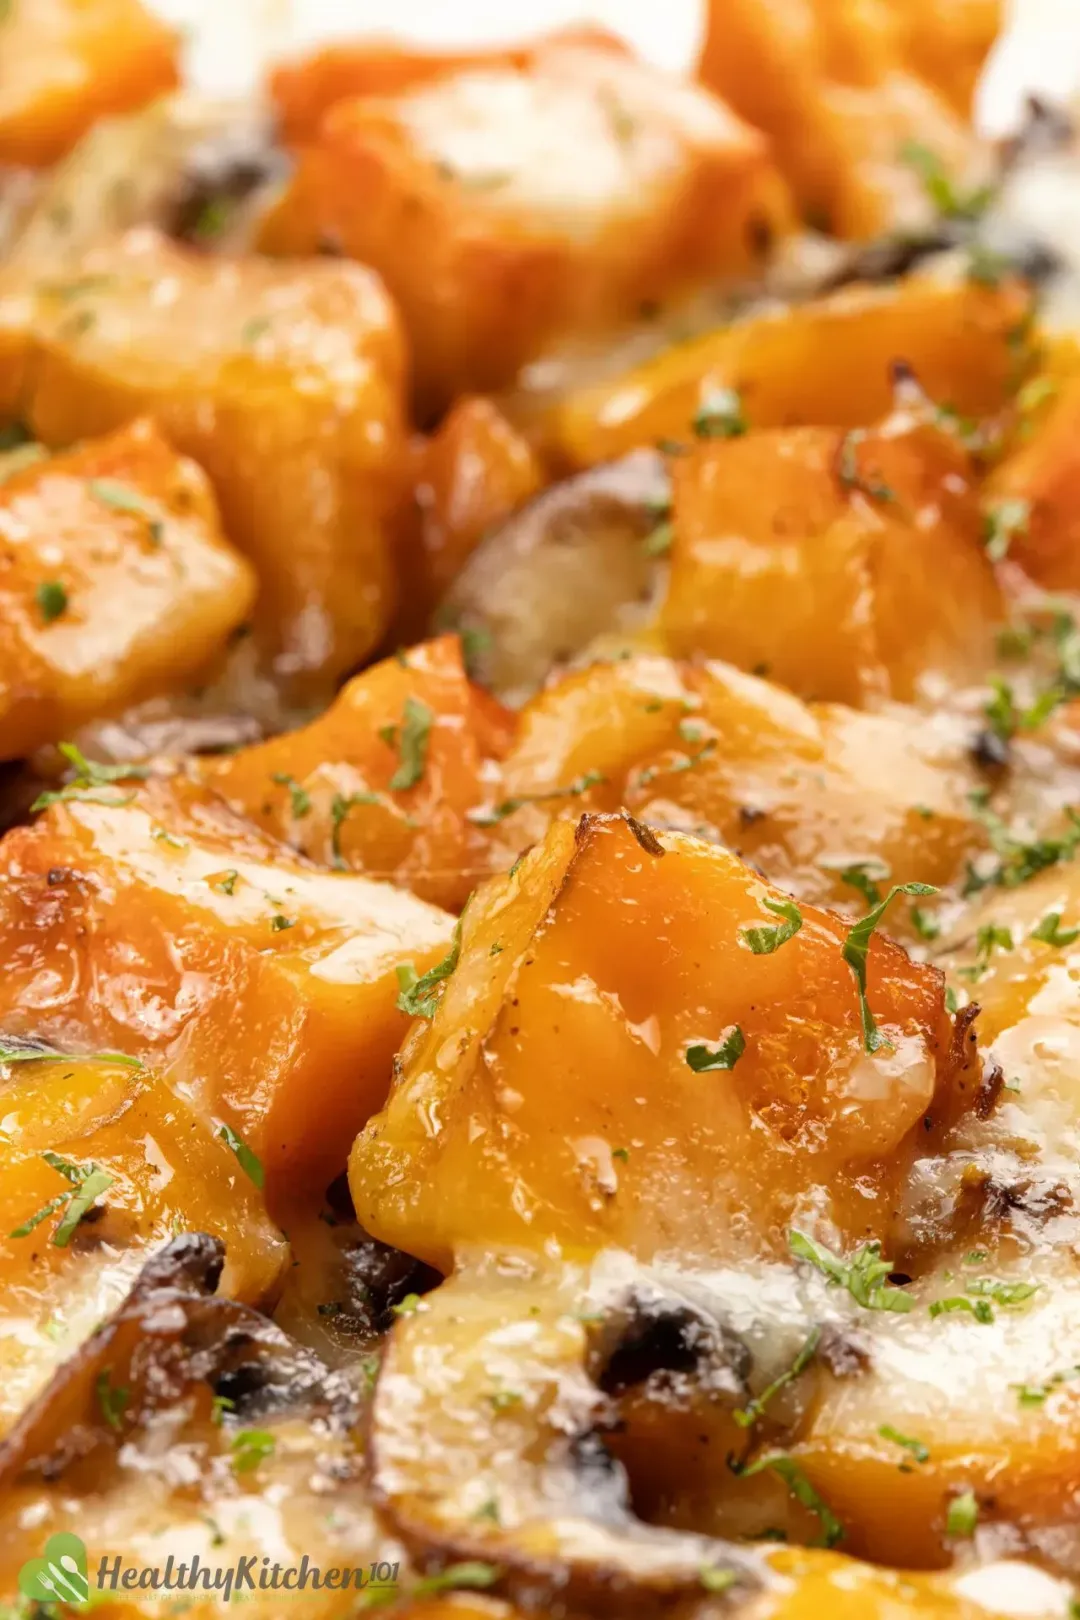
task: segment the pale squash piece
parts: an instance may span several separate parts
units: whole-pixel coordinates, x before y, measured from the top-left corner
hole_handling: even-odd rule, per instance
[[[181,249],[145,230],[91,252],[61,279],[30,288],[11,271],[12,300],[0,306],[0,406],[12,386],[19,387],[19,414],[42,441],[55,446],[111,429],[143,411],[153,414],[172,443],[203,465],[214,487],[228,536],[253,562],[260,584],[255,623],[262,647],[280,675],[325,688],[370,652],[389,623],[397,591],[391,538],[406,454],[403,408],[404,353],[396,316],[378,281],[361,267],[344,264],[273,265],[254,259],[227,262]],[[22,374],[14,386],[6,374],[5,314],[13,327],[11,367]],[[15,342],[20,311],[25,322],[22,362]]]
[[[887,3],[865,0],[856,8],[828,0],[780,0],[763,7],[754,0],[709,0],[707,33],[699,65],[699,75],[745,118],[769,136],[806,217],[832,235],[859,239],[924,223],[931,212],[918,172],[904,157],[905,143],[916,142],[933,153],[947,173],[966,181],[986,170],[985,160],[974,135],[935,89],[915,75]]]
[[[610,811],[624,806],[640,820],[719,841],[801,899],[864,913],[866,880],[884,890],[891,883],[919,881],[941,887],[955,882],[986,839],[969,797],[982,783],[969,755],[952,740],[929,729],[924,719],[897,709],[871,716],[837,704],[804,704],[790,692],[720,662],[692,665],[642,655],[592,666],[542,691],[521,713],[518,733],[499,773],[499,803],[488,808],[508,854],[540,836],[552,814],[576,814],[585,805]],[[895,907],[885,925],[889,933],[913,933],[908,905]]]
[[[1005,615],[1000,591],[983,546],[969,458],[950,434],[901,420],[872,432],[804,428],[753,433],[744,438],[708,442],[675,461],[672,564],[668,595],[661,611],[661,630],[675,655],[717,655],[783,683],[802,696],[863,705],[890,699],[909,702],[932,684],[978,682],[994,658],[993,628]]]
[[[203,1109],[232,1127],[260,1160],[273,1208],[287,1195],[320,1188],[343,1166],[348,1141],[386,1093],[392,1056],[408,1023],[396,1006],[398,964],[411,959],[420,973],[447,954],[453,922],[446,914],[392,887],[349,875],[320,872],[252,828],[196,784],[153,781],[72,788],[32,826],[11,831],[0,846],[0,929],[9,966],[0,995],[0,1021],[10,1032],[127,1053],[163,1068],[170,1081],[188,1089]]]
[[[200,468],[165,444],[154,425],[143,420],[112,436],[50,459],[35,460],[0,483],[0,759],[14,759],[75,732],[83,723],[179,685],[205,667],[250,611],[256,589],[253,571],[222,536],[214,497]]]
[[[847,931],[837,917],[803,906],[801,928],[771,951],[755,953],[745,930],[790,924],[790,902],[726,851],[676,834],[653,835],[619,817],[585,816],[578,827],[559,821],[513,873],[482,888],[464,914],[460,962],[431,1021],[413,1029],[387,1107],[358,1138],[350,1161],[350,1184],[359,1221],[374,1235],[444,1268],[469,1246],[540,1248],[550,1244],[581,1254],[612,1244],[638,1254],[727,1257],[786,1246],[782,1229],[804,1199],[822,1200],[839,1230],[886,1237],[889,1202],[916,1152],[924,1152],[969,1089],[935,970],[912,963],[893,943],[875,936],[869,956],[869,1004],[892,1045],[874,1054],[865,1050],[854,976],[841,955]],[[706,1048],[728,1059],[702,1071]]]
[[[759,269],[776,234],[789,226],[788,198],[763,140],[704,90],[678,81],[620,53],[554,41],[536,49],[527,66],[462,70],[393,97],[358,99],[334,106],[299,157],[295,178],[263,231],[263,246],[275,253],[311,254],[327,243],[380,272],[401,308],[412,343],[418,394],[424,409],[443,408],[457,393],[501,387],[526,363],[562,338],[615,325],[652,300]]]
[[[446,636],[388,659],[349,682],[329,709],[311,725],[258,746],[200,763],[200,775],[238,810],[268,832],[320,863],[390,880],[427,900],[457,910],[491,869],[484,832],[467,815],[486,798],[495,758],[504,751],[509,735],[509,718],[496,702],[466,679],[457,636]]]
[[[111,1057],[35,1057],[25,1051],[18,1060],[0,1063],[3,1127],[0,1137],[0,1268],[4,1283],[0,1331],[0,1432],[5,1430],[56,1367],[121,1299],[149,1254],[178,1229],[214,1233],[226,1243],[225,1292],[251,1303],[270,1297],[287,1263],[287,1245],[266,1215],[261,1194],[228,1147],[158,1075]],[[100,1171],[110,1180],[80,1220],[73,1219],[82,1184],[71,1180],[71,1173]],[[59,1169],[45,1155],[55,1155],[68,1170]],[[13,1049],[0,1035],[0,1055]]]
[[[10,0],[0,16],[0,164],[45,166],[59,159],[98,118],[136,108],[179,83],[177,36],[139,0]]]
[[[1026,350],[1030,292],[1015,281],[994,287],[914,276],[892,286],[850,288],[790,309],[754,315],[670,349],[616,379],[573,391],[547,414],[537,433],[551,455],[577,468],[609,460],[650,441],[690,439],[692,420],[701,406],[725,388],[739,393],[745,416],[753,428],[804,424],[862,427],[886,415],[893,406],[893,365],[898,359],[907,362],[930,397],[974,418],[997,411],[1008,399]]]

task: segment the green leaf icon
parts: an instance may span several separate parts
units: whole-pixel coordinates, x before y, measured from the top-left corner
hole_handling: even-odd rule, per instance
[[[18,1581],[20,1593],[32,1601],[47,1603],[65,1603],[69,1605],[84,1605],[89,1601],[90,1592],[86,1546],[80,1538],[70,1533],[60,1533],[49,1538],[42,1557],[27,1561],[20,1570]]]

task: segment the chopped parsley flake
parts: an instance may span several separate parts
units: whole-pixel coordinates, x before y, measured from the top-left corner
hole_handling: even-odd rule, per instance
[[[732,1069],[745,1051],[745,1038],[740,1027],[736,1025],[716,1049],[703,1044],[688,1046],[686,1053],[686,1062],[690,1069],[697,1073]]]
[[[366,791],[353,793],[348,795],[334,794],[330,804],[331,827],[331,850],[334,866],[339,869],[347,869],[347,864],[341,851],[341,834],[343,825],[351,809],[359,805],[367,804],[374,805],[382,802],[378,794]]]
[[[108,1366],[100,1372],[95,1381],[95,1391],[99,1406],[107,1424],[116,1431],[120,1431],[124,1412],[129,1403],[130,1391],[125,1387],[112,1385],[110,1380],[112,1368]]]
[[[821,1328],[815,1327],[808,1336],[790,1367],[765,1388],[759,1396],[750,1401],[745,1408],[733,1410],[732,1416],[737,1425],[744,1428],[752,1427],[763,1414],[767,1405],[779,1391],[799,1378],[815,1357],[821,1336]]]
[[[311,809],[311,801],[309,793],[297,781],[292,775],[282,772],[274,772],[272,777],[273,782],[278,785],[285,786],[289,792],[291,804],[291,811],[293,818],[298,820],[308,815]]]
[[[43,621],[47,626],[62,616],[68,607],[69,599],[65,586],[60,581],[46,581],[38,585],[35,594],[35,599]]]
[[[713,1565],[703,1565],[699,1571],[699,1580],[704,1590],[714,1594],[726,1591],[736,1584],[738,1577],[737,1571]]]
[[[938,893],[934,886],[921,883],[894,885],[885,898],[850,929],[842,951],[843,958],[854,974],[857,987],[865,1050],[871,1054],[890,1045],[878,1029],[869,1005],[867,995],[867,961],[871,938],[893,900],[902,893],[922,897]]]
[[[427,705],[410,696],[405,702],[398,743],[400,764],[388,784],[392,791],[403,791],[413,787],[423,778],[431,729],[434,717]]]
[[[702,402],[692,420],[693,433],[699,438],[705,439],[738,437],[747,434],[748,426],[739,392],[724,388],[711,391]]]
[[[495,1585],[501,1577],[501,1571],[498,1566],[478,1561],[468,1561],[451,1565],[440,1573],[426,1577],[416,1583],[412,1589],[413,1594],[422,1596],[457,1589],[485,1589]]]
[[[993,196],[992,187],[982,186],[966,192],[959,189],[947,170],[941,157],[923,143],[907,139],[900,148],[899,157],[918,174],[927,197],[938,213],[946,218],[971,221],[977,219],[985,212]]]
[[[893,1269],[891,1261],[881,1258],[881,1243],[873,1241],[861,1246],[848,1261],[836,1255],[794,1227],[789,1233],[789,1247],[795,1256],[812,1264],[830,1283],[844,1287],[855,1301],[865,1309],[907,1313],[913,1308],[913,1300],[899,1288],[886,1284],[884,1280]]]
[[[990,506],[984,514],[983,540],[987,555],[994,562],[1002,561],[1008,553],[1013,540],[1026,534],[1030,520],[1030,501],[1020,498],[1007,498],[999,501]]]
[[[491,807],[480,807],[466,812],[467,819],[479,826],[495,825],[527,805],[546,802],[561,798],[578,796],[607,781],[606,776],[598,771],[590,770],[569,784],[551,789],[513,797]]]
[[[229,1124],[223,1122],[218,1134],[234,1154],[242,1170],[259,1190],[263,1190],[265,1178],[263,1166],[255,1153],[243,1140]]]
[[[1059,948],[1072,944],[1080,935],[1080,927],[1061,928],[1062,913],[1052,910],[1031,930],[1030,937]]]
[[[54,804],[78,800],[116,806],[130,802],[134,794],[109,795],[100,793],[99,789],[121,781],[146,778],[150,774],[148,768],[127,764],[111,766],[88,760],[74,743],[60,742],[57,749],[74,769],[76,774],[72,782],[59,790],[48,790],[37,796],[30,808],[33,813]]]
[[[761,902],[765,909],[784,919],[779,925],[771,926],[761,925],[742,928],[740,934],[742,942],[756,955],[772,954],[796,935],[803,926],[802,913],[793,900],[775,900],[765,897]]]
[[[878,1434],[883,1438],[899,1446],[911,1454],[915,1461],[921,1464],[929,1461],[930,1453],[928,1448],[922,1441],[915,1438],[905,1436],[890,1425],[884,1424],[879,1427]]]
[[[98,501],[120,512],[141,517],[147,521],[150,542],[157,547],[161,542],[165,526],[160,514],[160,509],[149,502],[135,489],[121,482],[109,479],[93,479],[88,482],[88,490]]]
[[[113,1183],[114,1177],[103,1171],[96,1164],[78,1165],[46,1150],[41,1156],[49,1166],[71,1184],[71,1190],[57,1195],[8,1235],[13,1239],[26,1237],[57,1210],[64,1209],[65,1213],[56,1228],[51,1241],[55,1247],[66,1247],[79,1224],[99,1198]]]
[[[402,964],[396,969],[399,987],[396,1006],[409,1016],[432,1019],[440,1001],[436,987],[454,972],[460,956],[461,940],[461,920],[456,924],[450,950],[445,958],[421,976],[417,976],[413,964]]]
[[[253,1471],[265,1460],[275,1453],[275,1438],[270,1432],[260,1429],[245,1429],[237,1432],[232,1441],[231,1448],[233,1470],[238,1473],[245,1473]]]
[[[737,1469],[743,1478],[767,1471],[773,1472],[783,1480],[791,1494],[800,1504],[817,1517],[822,1527],[822,1534],[818,1544],[828,1548],[835,1546],[845,1535],[844,1527],[826,1502],[816,1490],[794,1459],[783,1454],[770,1454]]]
[[[950,1501],[947,1511],[946,1524],[946,1534],[951,1538],[969,1538],[974,1535],[978,1520],[979,1511],[977,1499],[972,1489],[968,1489]]]
[[[858,447],[866,440],[866,429],[857,428],[846,433],[841,440],[836,463],[836,472],[841,484],[845,489],[857,491],[871,499],[883,503],[895,503],[897,499],[895,492],[879,478],[866,475],[861,470],[858,455]]]

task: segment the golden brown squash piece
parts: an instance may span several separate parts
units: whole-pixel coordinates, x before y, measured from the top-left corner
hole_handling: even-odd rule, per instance
[[[98,118],[140,106],[178,83],[177,36],[139,0],[10,0],[0,15],[0,164],[44,166],[56,161]]]
[[[886,415],[893,405],[893,362],[907,361],[931,397],[975,418],[1001,409],[1017,376],[1031,304],[1029,292],[1016,281],[994,287],[915,276],[890,286],[846,289],[788,310],[759,314],[670,349],[619,378],[573,392],[550,412],[539,431],[551,455],[578,468],[609,460],[650,441],[689,439],[694,416],[704,403],[724,388],[738,392],[752,428],[800,424],[867,425]]]
[[[383,43],[367,40],[343,41],[325,46],[304,57],[277,65],[269,75],[269,92],[284,139],[291,143],[309,142],[317,136],[325,114],[339,102],[356,98],[391,96],[460,72],[507,67],[526,70],[539,47],[560,43],[629,54],[624,40],[600,27],[581,25],[555,31],[540,41],[456,50],[422,51],[404,48],[398,41]]]
[[[1075,1578],[1080,1572],[1076,1533],[1077,1424],[1080,1407],[1075,1338],[1078,1280],[1070,1244],[1037,1253],[1028,1241],[1012,1239],[997,1253],[983,1245],[922,1283],[914,1310],[900,1317],[878,1312],[868,1339],[870,1361],[859,1377],[828,1377],[804,1435],[787,1449],[846,1528],[845,1548],[857,1556],[913,1568],[943,1568],[977,1529],[992,1548],[995,1530]],[[969,1529],[957,1529],[949,1506],[968,1493],[974,1506]]]
[[[281,675],[331,684],[372,650],[389,623],[396,592],[391,536],[406,451],[403,416],[404,353],[395,313],[377,280],[361,267],[344,264],[273,265],[252,258],[229,263],[172,246],[150,232],[133,232],[113,246],[93,251],[59,280],[35,284],[17,280],[7,304],[0,286],[0,411],[7,401],[43,442],[55,445],[109,430],[143,411],[154,416],[172,443],[203,465],[215,489],[228,535],[253,563],[259,579],[256,626],[264,651]]]
[[[890,1045],[865,1051],[855,977],[841,955],[847,932],[837,917],[789,902],[726,851],[677,834],[657,836],[622,818],[585,816],[578,826],[559,821],[513,873],[484,887],[464,913],[460,962],[431,1021],[412,1030],[387,1107],[357,1139],[349,1167],[357,1218],[374,1235],[446,1269],[455,1253],[472,1246],[540,1248],[550,1242],[576,1254],[615,1244],[637,1253],[730,1256],[786,1247],[782,1229],[813,1188],[841,1232],[885,1238],[891,1199],[915,1152],[925,1152],[968,1083],[948,1053],[953,1025],[943,1008],[941,976],[875,935],[869,958],[869,1005]]]
[[[542,691],[521,713],[517,736],[499,772],[499,801],[485,807],[509,855],[541,835],[551,815],[624,806],[641,820],[719,841],[802,900],[865,912],[865,879],[880,887],[917,880],[944,887],[961,877],[965,861],[986,843],[969,797],[982,784],[969,756],[953,741],[928,730],[924,719],[898,710],[873,716],[836,704],[805,704],[785,689],[716,661],[694,666],[650,655],[596,664]],[[893,934],[908,932],[907,907],[896,906],[884,926]]]
[[[771,677],[806,697],[861,705],[914,698],[932,682],[978,682],[993,659],[993,628],[1005,612],[993,569],[984,551],[969,458],[952,435],[930,426],[899,422],[871,432],[807,428],[776,430],[702,444],[674,462],[674,534],[669,592],[661,612],[661,630],[675,655],[711,654]]]
[[[267,1217],[261,1195],[226,1144],[155,1074],[119,1057],[60,1057],[0,1037],[0,1094],[5,1118],[0,1140],[0,1269],[4,1284],[4,1325],[0,1327],[0,1428],[6,1429],[52,1370],[122,1297],[150,1252],[179,1229],[212,1232],[226,1244],[225,1292],[252,1303],[270,1296],[287,1262],[287,1245]]]
[[[418,393],[425,410],[444,406],[457,394],[507,384],[524,363],[564,337],[617,324],[645,302],[725,276],[747,275],[760,266],[775,235],[788,226],[788,199],[764,140],[701,88],[683,84],[617,51],[552,41],[538,47],[526,66],[464,70],[391,97],[342,101],[324,118],[314,142],[300,152],[296,177],[263,232],[263,246],[279,254],[310,254],[327,243],[379,271],[401,307],[412,343]]]
[[[946,7],[936,5],[933,0],[886,0],[904,59],[917,76],[935,88],[965,120],[970,120],[978,76],[1004,20],[1002,0],[954,0]]]
[[[143,420],[111,436],[50,459],[36,460],[0,482],[0,759],[16,759],[72,733],[89,719],[119,710],[184,682],[208,663],[250,611],[256,589],[252,567],[230,547],[221,533],[216,505],[202,470],[166,445],[154,425]]]
[[[1049,404],[1030,425],[1030,431],[987,479],[984,497],[988,533],[1007,557],[1018,563],[1033,580],[1051,590],[1080,590],[1080,378],[1074,377],[1062,383]]]
[[[310,726],[232,755],[201,762],[201,777],[261,828],[320,863],[387,879],[439,905],[459,910],[478,881],[489,872],[486,835],[466,815],[484,800],[496,759],[508,742],[509,718],[496,702],[466,679],[457,636],[446,636],[388,659],[349,682],[331,707]]]
[[[699,66],[700,77],[752,124],[767,133],[806,217],[833,235],[856,239],[910,227],[926,219],[930,208],[917,170],[903,159],[904,143],[916,142],[933,153],[947,173],[965,180],[983,168],[978,141],[946,101],[912,70],[887,5],[875,0],[853,7],[840,0],[776,0],[765,7],[756,0],[709,0],[707,32]]]
[[[205,790],[185,781],[96,784],[85,777],[65,791],[32,827],[13,830],[0,845],[0,931],[9,965],[0,994],[0,1024],[9,1031],[94,1050],[118,1050],[154,1063],[213,1115],[233,1127],[262,1163],[272,1207],[286,1194],[321,1187],[342,1168],[351,1136],[386,1093],[391,1058],[408,1023],[396,1008],[398,963],[411,959],[421,973],[445,955],[453,931],[450,917],[398,890],[351,875],[320,872],[256,831]]]
[[[418,636],[425,632],[432,615],[482,538],[540,492],[546,481],[544,470],[533,449],[491,400],[476,395],[458,400],[430,439],[420,441],[414,464],[412,499],[414,509],[408,519],[411,553],[401,567],[405,578],[400,620]]]

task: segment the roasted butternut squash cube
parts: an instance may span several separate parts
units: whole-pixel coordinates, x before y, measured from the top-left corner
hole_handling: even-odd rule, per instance
[[[122,709],[199,673],[248,614],[255,594],[254,572],[222,536],[215,502],[201,469],[166,444],[152,423],[142,421],[107,438],[48,459],[34,460],[0,482],[0,759],[16,759],[72,733],[89,719]]]
[[[500,801],[487,811],[510,855],[543,833],[551,814],[577,814],[584,805],[612,811],[624,805],[638,820],[718,841],[801,899],[863,913],[874,889],[915,880],[942,887],[960,880],[966,862],[986,841],[970,797],[982,784],[969,756],[954,743],[929,732],[922,718],[897,709],[873,716],[836,704],[805,704],[787,690],[718,662],[692,665],[641,655],[592,666],[549,687],[522,710],[517,735],[499,774]],[[892,934],[914,933],[907,906],[896,906],[883,926]]]
[[[587,816],[577,826],[558,821],[515,871],[484,886],[464,913],[460,959],[438,1004],[410,1035],[387,1107],[358,1137],[350,1160],[350,1185],[359,1221],[374,1235],[445,1268],[470,1246],[587,1253],[611,1245],[647,1258],[664,1253],[718,1260],[787,1247],[784,1229],[803,1199],[829,1211],[839,1231],[887,1239],[892,1201],[914,1155],[931,1151],[935,1133],[964,1097],[971,1076],[949,1053],[953,1033],[937,971],[912,963],[898,946],[875,935],[869,951],[868,1005],[887,1046],[867,1051],[855,975],[842,955],[848,931],[836,916],[795,904],[722,849],[676,834],[656,835],[623,818]]]
[[[1032,424],[1028,438],[1020,441],[986,481],[984,500],[987,532],[991,546],[1020,565],[1035,582],[1052,590],[1076,591],[1080,586],[1080,378],[1074,377],[1062,383],[1048,406]]]
[[[178,41],[174,33],[138,0],[13,0],[0,15],[0,164],[43,166],[58,160],[98,118],[139,107],[178,83]]]
[[[416,635],[425,633],[432,614],[485,534],[503,522],[545,487],[545,471],[532,448],[492,401],[475,395],[457,401],[431,438],[422,442],[414,465],[409,555],[416,560],[403,570],[407,578],[400,618]]]
[[[1075,1573],[1075,1490],[1080,1384],[1076,1379],[1075,1322],[1077,1291],[1074,1260],[1065,1248],[1036,1251],[1024,1241],[1009,1244],[1005,1256],[977,1248],[941,1274],[923,1279],[915,1308],[905,1315],[879,1314],[872,1327],[870,1361],[859,1377],[828,1379],[806,1432],[790,1450],[794,1460],[845,1527],[845,1548],[877,1562],[924,1569],[946,1566],[959,1538],[950,1517],[950,1504],[970,1492],[972,1529],[992,1538],[996,1525],[1010,1526],[1049,1559]],[[916,1461],[897,1435],[922,1448]]]
[[[492,697],[468,683],[457,637],[447,636],[390,658],[349,682],[332,706],[310,726],[249,749],[201,763],[201,775],[239,811],[273,835],[320,863],[390,880],[435,903],[459,910],[478,881],[490,871],[485,833],[467,816],[486,796],[497,758],[509,741],[509,718]]]
[[[574,390],[546,415],[535,431],[552,457],[576,468],[609,460],[651,441],[687,441],[698,410],[726,389],[737,393],[751,428],[804,425],[866,426],[886,415],[893,406],[893,363],[907,361],[929,396],[973,417],[992,414],[1007,401],[1025,351],[1031,294],[1017,282],[994,287],[915,276],[890,286],[846,289],[787,310],[754,315],[665,351],[617,379]]]
[[[917,142],[932,152],[946,172],[965,181],[985,170],[977,140],[947,101],[913,72],[888,7],[879,0],[854,8],[829,0],[781,0],[763,7],[757,0],[709,0],[707,33],[699,66],[700,77],[753,125],[767,132],[807,218],[840,237],[863,238],[925,222],[931,211],[920,177],[904,156],[905,143]]]
[[[1003,0],[955,0],[946,8],[936,6],[932,0],[886,0],[905,61],[920,79],[934,87],[964,119],[970,119],[978,77],[1003,22]]]
[[[4,1279],[4,1311],[11,1329],[0,1333],[0,1429],[6,1429],[53,1370],[124,1296],[148,1255],[178,1230],[210,1232],[226,1243],[224,1292],[253,1303],[270,1296],[287,1262],[287,1245],[266,1215],[261,1194],[222,1138],[156,1075],[119,1056],[65,1057],[0,1038],[0,1091],[5,1115],[0,1140],[0,1272]]]
[[[977,682],[993,660],[993,627],[1005,613],[992,565],[985,554],[968,456],[948,433],[919,425],[867,432],[809,428],[771,431],[701,444],[674,466],[674,535],[669,591],[661,613],[662,630],[674,654],[710,654],[767,675],[805,697],[860,705],[915,698],[929,681]]]
[[[274,265],[254,259],[223,261],[172,246],[150,232],[133,232],[115,245],[93,250],[61,280],[36,284],[29,302],[20,286],[5,307],[0,288],[0,331],[10,314],[11,371],[21,369],[13,334],[24,319],[21,414],[38,438],[53,446],[112,429],[143,411],[153,415],[173,444],[203,465],[216,491],[227,534],[254,564],[260,587],[255,623],[262,648],[280,676],[325,688],[370,653],[389,623],[397,591],[391,538],[405,458],[402,342],[396,318],[383,289],[369,271],[345,264]],[[0,337],[0,371],[4,370],[5,344]]]
[[[300,151],[295,179],[263,231],[263,246],[279,254],[312,253],[327,243],[379,271],[401,308],[412,343],[419,397],[425,409],[443,407],[460,392],[489,390],[508,382],[525,362],[568,335],[610,327],[648,301],[759,267],[775,235],[788,225],[788,201],[764,140],[702,89],[681,83],[620,53],[553,41],[536,50],[526,68],[473,69],[440,78],[397,96],[340,102],[324,119],[313,142]]]
[[[230,1126],[262,1164],[273,1207],[287,1194],[322,1187],[343,1165],[350,1138],[386,1093],[392,1056],[408,1023],[397,1007],[397,966],[411,960],[421,973],[446,954],[453,921],[443,913],[392,887],[350,875],[320,872],[244,822],[206,790],[182,780],[103,784],[90,767],[31,827],[15,829],[0,845],[0,926],[9,964],[0,1001],[0,1020],[9,1032],[126,1053],[155,1064],[214,1118]]]
[[[325,114],[339,102],[359,97],[390,96],[463,71],[504,67],[527,68],[538,47],[557,42],[628,53],[624,40],[598,27],[582,25],[546,35],[543,41],[456,50],[420,51],[399,44],[360,40],[329,44],[304,57],[277,65],[269,75],[269,92],[285,141],[303,142],[315,139]]]

